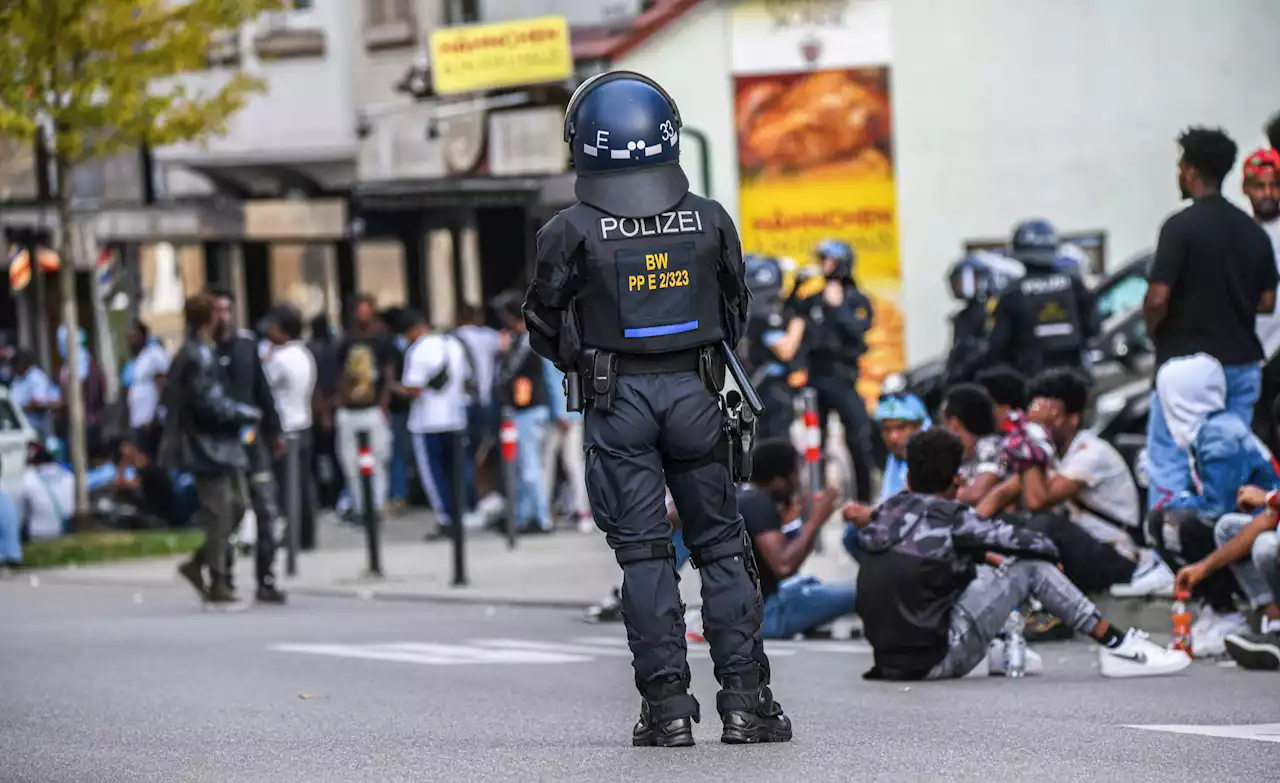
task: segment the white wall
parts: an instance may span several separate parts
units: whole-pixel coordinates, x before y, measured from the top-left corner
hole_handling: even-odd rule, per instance
[[[319,28],[325,32],[325,56],[262,61],[256,57],[253,44],[254,30],[251,24],[240,32],[240,51],[244,69],[266,81],[266,92],[254,95],[243,110],[232,119],[227,135],[209,139],[202,145],[178,145],[159,151],[159,159],[195,157],[281,162],[354,157],[355,115],[352,86],[354,49],[363,45],[354,17],[357,4],[347,0],[317,0],[312,10],[288,12],[289,25],[304,28]],[[183,77],[195,89],[214,89],[226,83],[230,73],[226,68]]]
[[[1018,0],[894,0],[892,81],[904,296],[910,361],[917,362],[942,352],[950,339],[945,317],[954,307],[941,280],[945,266],[959,256],[963,239],[1006,235],[1019,217],[1046,216],[1062,231],[1104,229],[1108,235],[1108,265],[1113,269],[1132,254],[1153,246],[1161,219],[1179,206],[1175,175],[1177,134],[1191,123],[1223,126],[1241,146],[1241,158],[1265,141],[1260,127],[1280,106],[1280,45],[1280,2],[1273,0],[1075,0],[1053,3]],[[1224,187],[1242,203],[1238,170]]]
[[[702,180],[701,151],[690,135],[681,135],[681,162],[694,192],[720,201],[732,217],[738,214],[736,138],[729,48],[730,36],[729,15],[719,2],[708,0],[690,11],[614,63],[613,68],[637,71],[654,79],[670,93],[680,110],[685,129],[699,130],[707,136],[711,161],[711,185],[709,194],[705,191]]]

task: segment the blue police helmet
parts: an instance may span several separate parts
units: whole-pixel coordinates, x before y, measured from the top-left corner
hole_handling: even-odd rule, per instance
[[[1059,243],[1058,235],[1054,227],[1046,220],[1039,218],[1033,218],[1019,222],[1015,227],[1010,245],[1011,254],[1019,261],[1047,266],[1052,266],[1055,260]]]
[[[754,301],[763,305],[770,303],[780,297],[784,282],[782,269],[780,263],[771,257],[756,255],[749,255],[744,258],[745,276],[746,282]]]
[[[589,78],[573,93],[566,111],[563,139],[571,146],[572,164],[577,174],[575,189],[578,199],[618,217],[647,217],[672,209],[688,193],[689,181],[679,165],[680,113],[674,101],[664,89],[648,77],[629,71],[612,71]]]
[[[832,277],[837,279],[852,276],[855,259],[855,252],[850,244],[836,239],[827,239],[819,242],[815,250],[816,256],[821,260],[831,259],[836,262],[836,269]]]

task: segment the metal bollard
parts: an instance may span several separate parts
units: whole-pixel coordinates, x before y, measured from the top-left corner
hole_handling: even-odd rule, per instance
[[[300,437],[298,433],[287,433],[285,437],[286,453],[285,457],[286,503],[286,511],[288,528],[287,575],[293,578],[297,573],[297,562],[301,539],[302,510],[301,473],[299,461],[300,453]]]
[[[805,431],[805,461],[808,475],[809,491],[804,510],[804,516],[807,521],[812,515],[814,503],[823,486],[823,471],[822,458],[823,430],[819,415],[817,392],[812,389],[804,389],[801,393],[803,408],[803,420]],[[815,539],[814,551],[821,552],[821,536]]]
[[[517,524],[516,513],[518,508],[516,499],[517,487],[518,432],[514,420],[514,409],[504,406],[500,430],[501,452],[506,503],[506,516],[505,529],[509,548],[515,549],[517,540]]]
[[[452,434],[453,462],[453,506],[452,511],[453,573],[452,586],[465,586],[468,582],[466,574],[464,550],[465,528],[463,521],[467,491],[466,480],[467,436],[465,430]]]
[[[368,574],[381,578],[379,515],[376,507],[373,486],[373,473],[375,469],[375,460],[372,453],[370,432],[364,430],[356,433],[359,452],[360,489],[363,499],[363,521],[366,533],[368,552]]]

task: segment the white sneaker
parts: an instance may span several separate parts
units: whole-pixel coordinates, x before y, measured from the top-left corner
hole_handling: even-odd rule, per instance
[[[1247,618],[1241,613],[1221,615],[1206,607],[1200,621],[1193,625],[1191,631],[1193,656],[1197,658],[1211,658],[1226,655],[1225,638],[1229,635],[1248,632]]]
[[[1110,593],[1113,597],[1122,598],[1148,597],[1152,596],[1173,598],[1176,574],[1153,552],[1145,564],[1140,564],[1130,583],[1110,586]]]
[[[1100,648],[1098,652],[1101,676],[1108,678],[1132,678],[1173,674],[1191,666],[1191,658],[1181,651],[1167,649],[1151,642],[1146,633],[1132,628],[1117,648]]]
[[[988,673],[992,676],[1005,676],[1005,643],[1003,639],[994,639],[989,647],[988,660]],[[1043,661],[1041,656],[1032,649],[1026,648],[1025,672],[1027,676],[1043,674]]]
[[[579,518],[577,525],[578,531],[583,534],[589,534],[597,532],[598,530],[592,517],[588,516],[584,516]]]

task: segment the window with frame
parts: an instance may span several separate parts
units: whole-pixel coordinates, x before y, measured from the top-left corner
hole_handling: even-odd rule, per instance
[[[389,48],[410,45],[416,41],[416,20],[414,0],[365,0],[364,5],[365,18],[364,33],[366,47],[370,49]]]

